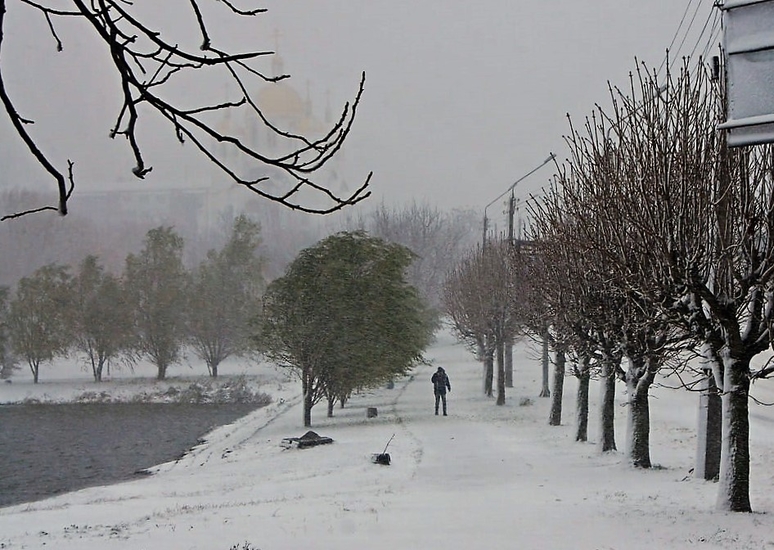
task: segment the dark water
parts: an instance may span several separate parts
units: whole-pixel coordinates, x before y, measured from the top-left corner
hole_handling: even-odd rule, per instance
[[[178,458],[197,443],[202,436],[217,426],[230,423],[256,409],[256,405],[237,404],[215,405],[127,403],[122,404],[4,405],[0,406],[0,507],[31,501],[90,486],[106,484],[136,478],[140,470]]]

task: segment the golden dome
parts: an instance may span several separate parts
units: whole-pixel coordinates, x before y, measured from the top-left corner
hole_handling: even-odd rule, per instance
[[[306,109],[305,102],[294,88],[284,82],[270,83],[258,93],[257,100],[258,107],[271,122],[275,120],[298,120],[303,119],[306,115]]]

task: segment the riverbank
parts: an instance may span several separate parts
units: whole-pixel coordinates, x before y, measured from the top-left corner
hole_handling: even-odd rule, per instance
[[[154,474],[131,482],[85,489],[30,504],[0,509],[0,547],[12,550],[47,547],[59,550],[129,550],[163,548],[194,550],[282,550],[302,547],[340,550],[509,548],[513,547],[588,550],[668,548],[672,550],[757,550],[774,547],[770,518],[774,503],[774,409],[751,402],[751,496],[754,514],[734,514],[715,510],[718,484],[692,478],[695,445],[696,394],[654,386],[651,411],[653,470],[632,469],[623,451],[601,454],[596,444],[596,422],[589,425],[590,442],[577,444],[573,437],[574,379],[568,378],[565,390],[565,417],[562,426],[547,426],[549,400],[536,397],[540,387],[539,351],[519,343],[516,351],[514,384],[503,407],[481,394],[481,365],[445,333],[427,354],[434,364],[417,368],[413,376],[397,381],[393,389],[382,388],[354,398],[331,419],[325,417],[325,407],[313,411],[313,430],[334,443],[306,449],[285,449],[280,443],[284,437],[304,435],[297,383],[293,397],[273,403],[209,434],[208,441],[179,460],[153,467]],[[430,376],[439,364],[450,374],[449,417],[434,416]],[[626,410],[616,407],[616,429],[620,449],[625,445]],[[774,401],[774,386],[764,380],[753,388],[760,401]],[[394,433],[389,449],[391,466],[373,464],[370,455],[381,452]],[[597,411],[598,386],[594,381],[591,396],[591,411]],[[376,408],[379,416],[368,419],[367,408]]]
[[[264,405],[245,403],[152,403],[144,402],[112,403],[76,403],[0,405],[0,462],[3,466],[0,478],[0,507],[31,502],[92,486],[107,485],[133,479],[159,464],[179,459],[196,446],[205,444],[209,433],[219,427],[231,424]]]
[[[11,379],[0,381],[0,404],[12,404],[111,403],[249,403],[261,406],[268,404],[274,397],[283,398],[294,390],[288,390],[287,385],[294,386],[289,372],[265,363],[244,361],[236,359],[226,361],[221,365],[219,378],[210,378],[203,364],[190,364],[172,367],[168,379],[160,381],[155,378],[155,367],[148,363],[140,363],[130,369],[126,367],[115,368],[98,383],[94,382],[90,372],[75,360],[60,360],[42,367],[39,383],[35,384],[29,369],[19,368]]]

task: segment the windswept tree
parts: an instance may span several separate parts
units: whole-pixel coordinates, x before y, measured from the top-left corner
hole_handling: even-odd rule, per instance
[[[182,263],[183,239],[170,227],[162,227],[148,231],[143,250],[137,255],[131,254],[127,257],[124,277],[129,304],[134,314],[134,350],[138,355],[149,358],[157,367],[157,379],[165,380],[168,368],[182,359],[182,347],[186,338],[186,290],[188,286],[189,276]]]
[[[332,190],[309,179],[340,150],[352,126],[364,86],[365,74],[352,103],[346,103],[336,123],[320,136],[298,135],[267,117],[254,93],[258,84],[277,83],[289,76],[285,74],[271,74],[263,60],[274,52],[266,50],[230,51],[235,20],[257,17],[267,10],[262,8],[241,9],[231,1],[203,3],[199,0],[191,0],[182,3],[158,2],[149,10],[147,4],[110,0],[91,2],[73,0],[54,4],[21,0],[0,0],[0,48],[7,22],[13,24],[12,14],[6,12],[6,5],[38,13],[50,30],[51,40],[59,52],[64,48],[71,25],[79,25],[80,33],[91,33],[102,49],[95,49],[92,55],[105,57],[113,66],[115,79],[115,95],[121,102],[109,137],[124,139],[135,164],[132,172],[138,178],[146,178],[153,168],[146,162],[147,148],[143,145],[142,128],[147,118],[166,122],[172,135],[195,150],[221,172],[225,178],[266,199],[297,210],[321,213],[334,211],[363,200],[370,194],[367,190],[370,177],[349,196],[339,196]],[[3,219],[41,210],[55,210],[64,216],[76,181],[74,160],[60,166],[42,146],[42,136],[35,134],[34,113],[21,113],[3,75],[7,62],[0,65],[0,100],[18,137],[41,167],[56,183],[59,198],[57,206],[42,206],[7,215]],[[244,135],[220,131],[216,116],[227,113],[270,131],[281,153],[272,155]],[[163,24],[170,10],[174,10],[176,23],[188,26],[181,33],[177,25]],[[206,93],[208,88],[227,93],[226,100]],[[56,82],[41,82],[39,86],[55,90]],[[193,89],[198,96],[190,98]]]
[[[39,269],[29,277],[24,277],[19,281],[14,298],[10,304],[8,323],[12,346],[12,352],[27,363],[32,374],[34,383],[38,383],[41,364],[67,354],[71,342],[70,321],[72,302],[72,279],[67,266],[51,264]]]
[[[293,369],[302,381],[304,426],[310,426],[312,407],[327,397],[328,401],[346,399],[352,392],[381,384],[410,371],[422,358],[423,352],[431,342],[435,326],[432,316],[414,288],[406,282],[405,272],[412,260],[412,253],[403,246],[389,243],[361,232],[344,232],[326,238],[313,247],[303,250],[288,268],[284,276],[272,282],[265,293],[257,343],[267,357],[281,366]]]
[[[95,382],[101,382],[104,370],[123,355],[128,359],[127,353],[131,347],[133,330],[133,320],[126,293],[121,280],[117,277],[106,272],[96,256],[87,256],[81,263],[73,282],[73,306],[71,320],[74,348],[85,354]]]
[[[195,354],[206,363],[210,376],[217,377],[219,364],[229,356],[239,356],[252,350],[250,319],[260,310],[260,299],[266,286],[263,276],[263,259],[256,253],[261,242],[259,224],[242,215],[234,220],[230,238],[220,251],[211,250],[193,274],[191,287],[188,292],[188,332],[192,348]]]

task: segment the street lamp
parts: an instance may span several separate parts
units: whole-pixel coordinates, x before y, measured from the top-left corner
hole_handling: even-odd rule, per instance
[[[531,175],[550,162],[554,160],[556,155],[554,153],[550,153],[549,157],[538,166],[514,182],[508,189],[486,205],[484,209],[483,228],[483,237],[482,248],[485,248],[486,244],[488,224],[487,211],[488,207],[492,205],[508,193],[513,191],[516,185]]]

